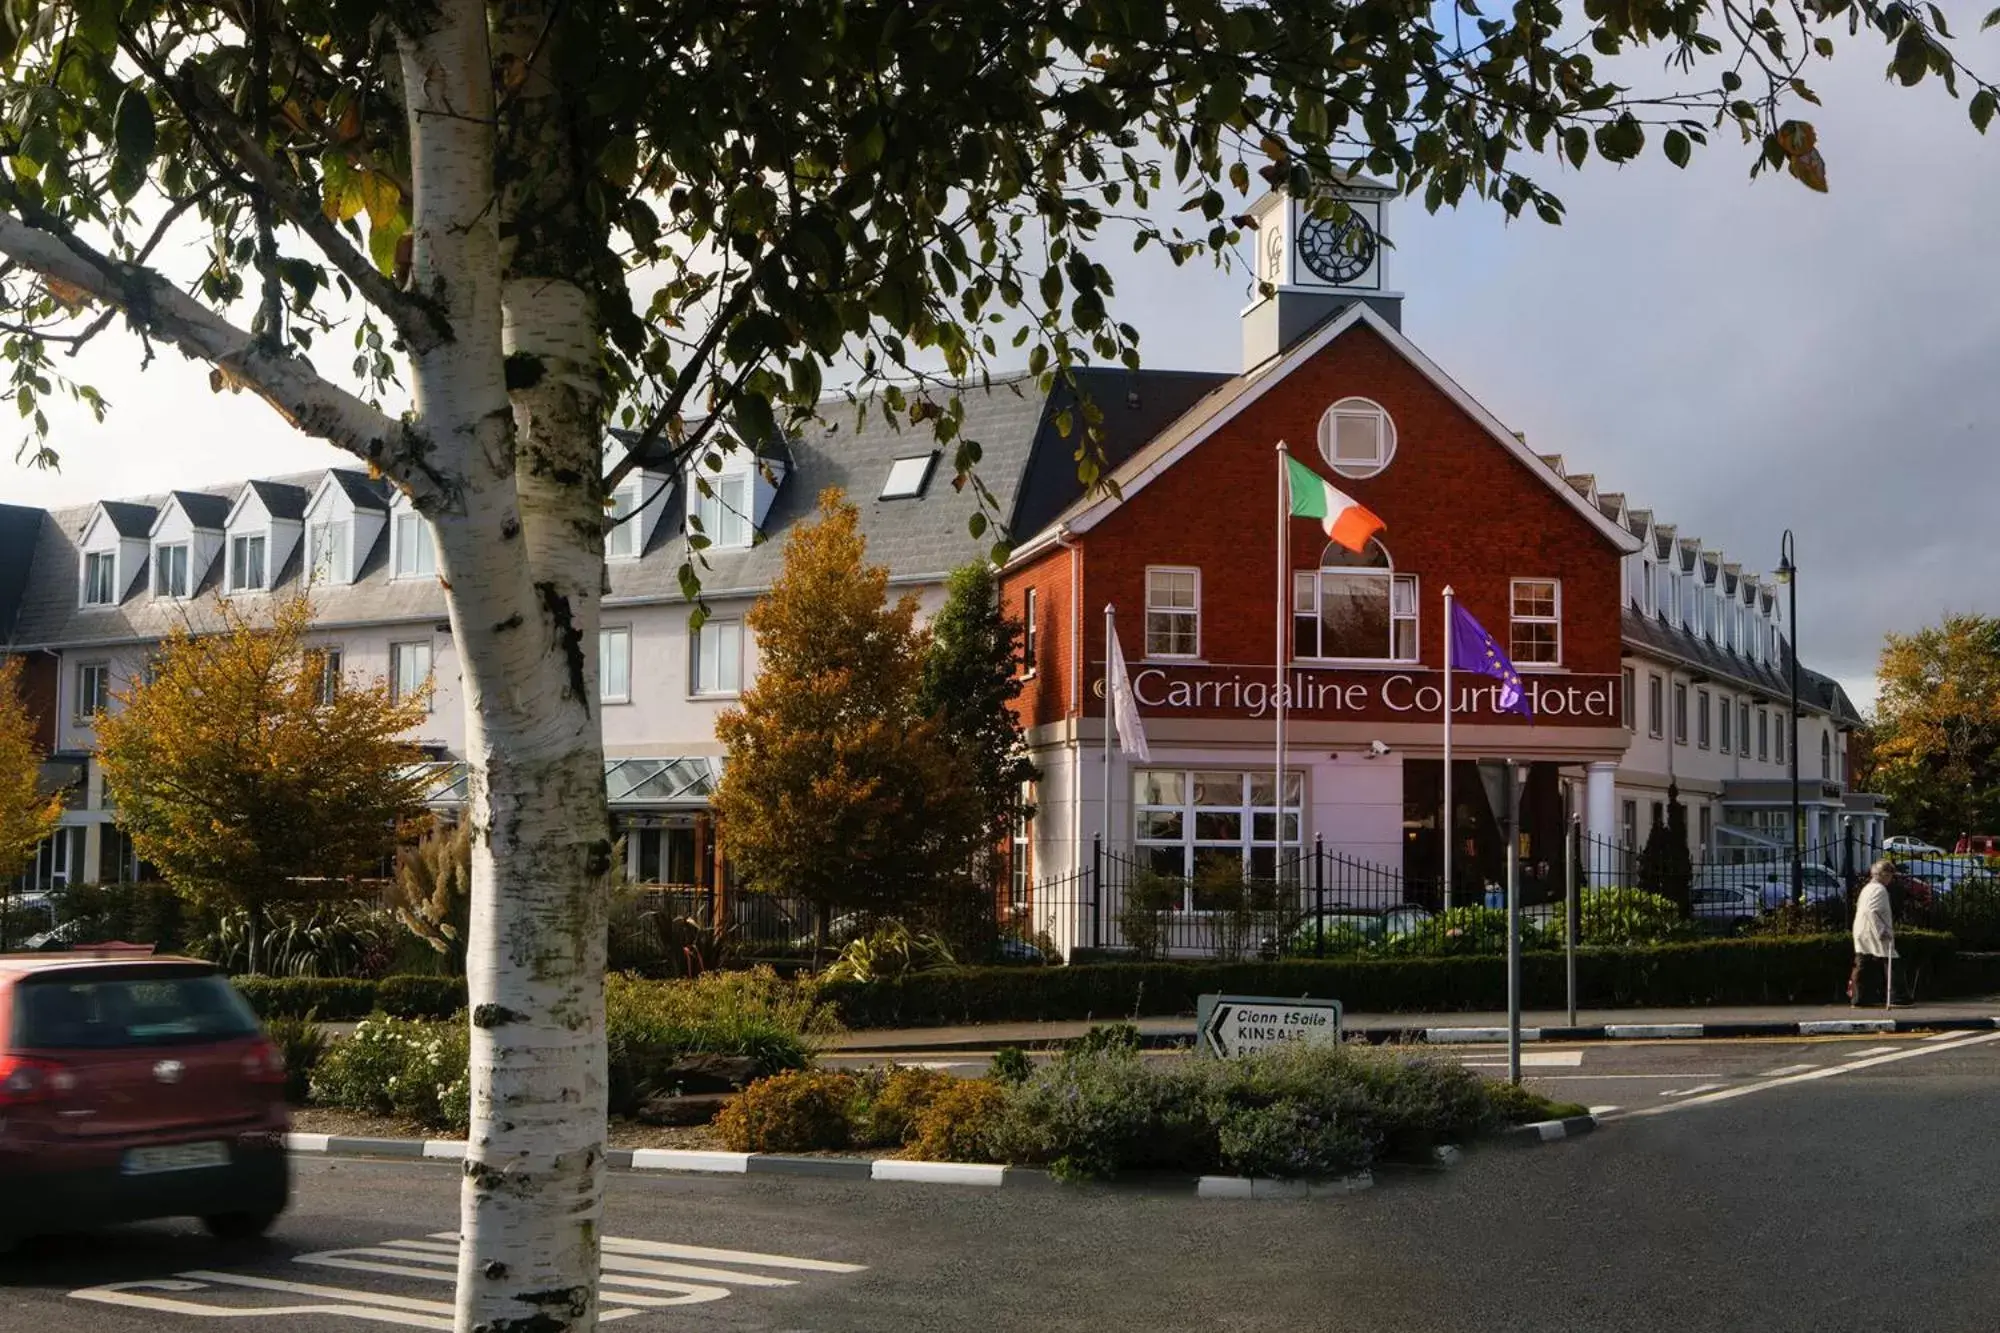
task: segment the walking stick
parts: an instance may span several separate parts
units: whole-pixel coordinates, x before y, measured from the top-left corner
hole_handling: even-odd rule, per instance
[[[1885,1009],[1893,1008],[1893,942],[1890,943],[1891,953],[1885,957]]]

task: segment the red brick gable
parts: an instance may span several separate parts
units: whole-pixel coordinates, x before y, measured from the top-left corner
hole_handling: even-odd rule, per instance
[[[1127,656],[1142,656],[1146,567],[1181,564],[1201,569],[1201,655],[1207,662],[1270,666],[1274,658],[1276,441],[1385,520],[1384,542],[1398,571],[1420,576],[1420,655],[1427,666],[1441,666],[1442,588],[1452,584],[1463,602],[1504,644],[1508,633],[1510,578],[1553,577],[1562,580],[1564,669],[1573,673],[1616,675],[1620,660],[1621,551],[1562,492],[1555,476],[1515,454],[1377,332],[1363,324],[1344,332],[1102,518],[1078,538],[1087,553],[1083,585],[1085,652],[1090,663],[1103,659],[1101,607],[1116,604]],[[1370,397],[1386,409],[1397,426],[1396,456],[1381,474],[1361,481],[1334,477],[1317,452],[1317,424],[1326,407],[1346,396]],[[1292,521],[1292,568],[1314,568],[1326,540],[1311,520]]]

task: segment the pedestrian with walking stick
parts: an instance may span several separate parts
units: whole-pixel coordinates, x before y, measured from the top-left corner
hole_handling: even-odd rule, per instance
[[[1847,988],[1850,1004],[1857,1007],[1861,1002],[1860,993],[1864,959],[1881,958],[1884,981],[1885,1008],[1893,1003],[1893,960],[1895,956],[1893,918],[1889,889],[1896,872],[1892,862],[1881,860],[1872,865],[1870,879],[1859,895],[1852,930],[1854,961]]]

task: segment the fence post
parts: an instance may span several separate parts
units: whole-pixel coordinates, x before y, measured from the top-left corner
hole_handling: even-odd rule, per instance
[[[1101,833],[1093,836],[1093,863],[1091,883],[1092,947],[1097,950],[1102,948],[1101,902],[1104,876],[1104,852]]]
[[[1316,834],[1314,842],[1313,865],[1315,944],[1315,958],[1324,958],[1325,890],[1323,835]]]

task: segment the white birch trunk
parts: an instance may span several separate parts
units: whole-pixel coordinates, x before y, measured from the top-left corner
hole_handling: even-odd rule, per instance
[[[412,358],[413,393],[443,499],[430,507],[464,675],[473,832],[472,901],[467,968],[471,1004],[472,1122],[463,1182],[456,1324],[460,1333],[559,1333],[595,1326],[605,1110],[603,1019],[604,911],[599,890],[610,858],[598,737],[584,651],[595,635],[594,603],[568,594],[592,552],[593,534],[551,510],[555,496],[517,488],[516,434],[502,346],[501,258],[494,184],[492,68],[484,8],[473,0],[442,0],[429,31],[406,34],[401,47],[413,139],[413,288],[441,305],[453,335],[443,346]]]

